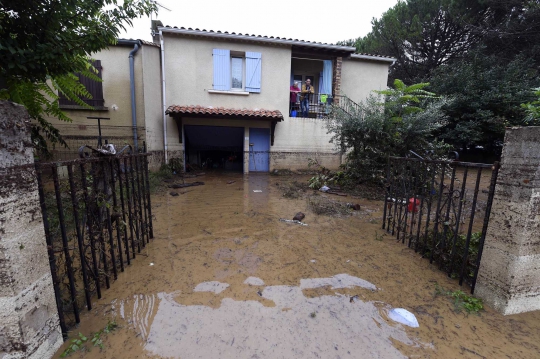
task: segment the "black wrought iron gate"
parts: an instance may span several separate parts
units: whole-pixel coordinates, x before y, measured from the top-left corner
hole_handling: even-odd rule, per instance
[[[426,258],[435,263],[451,277],[458,278],[461,286],[464,282],[470,285],[473,294],[490,215],[496,181],[500,163],[488,164],[427,160],[408,158],[390,157],[388,162],[383,228]]]
[[[118,273],[124,270],[153,236],[151,204],[147,156],[146,152],[132,154],[106,155],[83,158],[70,161],[43,163],[37,162],[35,166],[49,258],[61,326],[65,337],[69,328],[80,322],[80,313],[83,307],[92,310],[92,297],[101,298],[103,287],[109,288],[112,280],[117,279]]]

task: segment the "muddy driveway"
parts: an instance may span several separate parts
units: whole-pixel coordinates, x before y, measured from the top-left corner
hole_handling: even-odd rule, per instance
[[[155,238],[95,303],[95,309],[84,314],[79,328],[74,329],[71,338],[80,332],[87,336],[105,327],[110,319],[120,325],[117,330],[103,336],[103,349],[92,346],[90,351],[76,351],[71,357],[92,358],[403,358],[539,358],[540,312],[504,317],[488,308],[479,315],[458,313],[448,297],[435,295],[436,284],[450,291],[461,289],[456,282],[381,230],[382,202],[332,196],[333,200],[352,201],[361,205],[360,211],[334,216],[314,214],[308,207],[307,193],[295,199],[284,198],[279,185],[299,178],[262,175],[221,174],[199,177],[206,185],[175,190],[181,194],[173,198],[166,189],[153,196],[154,230]],[[404,308],[415,314],[420,327],[412,328],[388,319],[391,308]],[[306,226],[281,222],[279,218],[292,218],[298,210],[304,212]],[[58,351],[57,358],[68,347],[67,343]]]

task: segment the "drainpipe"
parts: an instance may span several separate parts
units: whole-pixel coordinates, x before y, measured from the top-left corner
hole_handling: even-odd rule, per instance
[[[136,102],[135,93],[134,63],[134,57],[137,52],[142,45],[139,40],[118,40],[118,45],[133,45],[134,47],[129,54],[130,80],[131,104],[132,124],[132,128],[134,143],[134,147],[135,151],[138,151],[137,126]]]
[[[165,73],[164,45],[163,34],[161,29],[159,32],[160,43],[161,57],[161,66],[162,88],[162,106],[163,128],[164,154],[164,158],[165,164],[168,164],[168,156],[167,133],[167,128],[166,105],[165,79],[166,78]]]
[[[136,152],[138,152],[137,126],[136,107],[135,90],[134,67],[134,56],[139,49],[139,43],[135,43],[133,50],[129,54],[130,78],[131,103],[132,121],[132,128],[134,140],[134,147]]]

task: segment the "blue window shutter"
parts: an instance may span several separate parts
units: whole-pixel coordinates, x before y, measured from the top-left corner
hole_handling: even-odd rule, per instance
[[[223,90],[225,91],[230,90],[231,74],[230,61],[230,50],[222,49],[213,49],[213,90]]]
[[[260,93],[261,91],[261,53],[253,52],[246,52],[246,86],[245,88],[247,92],[251,92]]]

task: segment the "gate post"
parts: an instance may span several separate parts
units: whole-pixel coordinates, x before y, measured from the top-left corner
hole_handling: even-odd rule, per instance
[[[32,143],[30,139],[30,119],[24,107],[5,101],[0,101],[0,358],[50,358],[63,343],[48,257],[35,173]]]
[[[540,309],[540,127],[527,127],[525,128],[507,128],[502,156],[489,225],[483,251],[475,290],[475,294],[504,315],[521,313]]]

